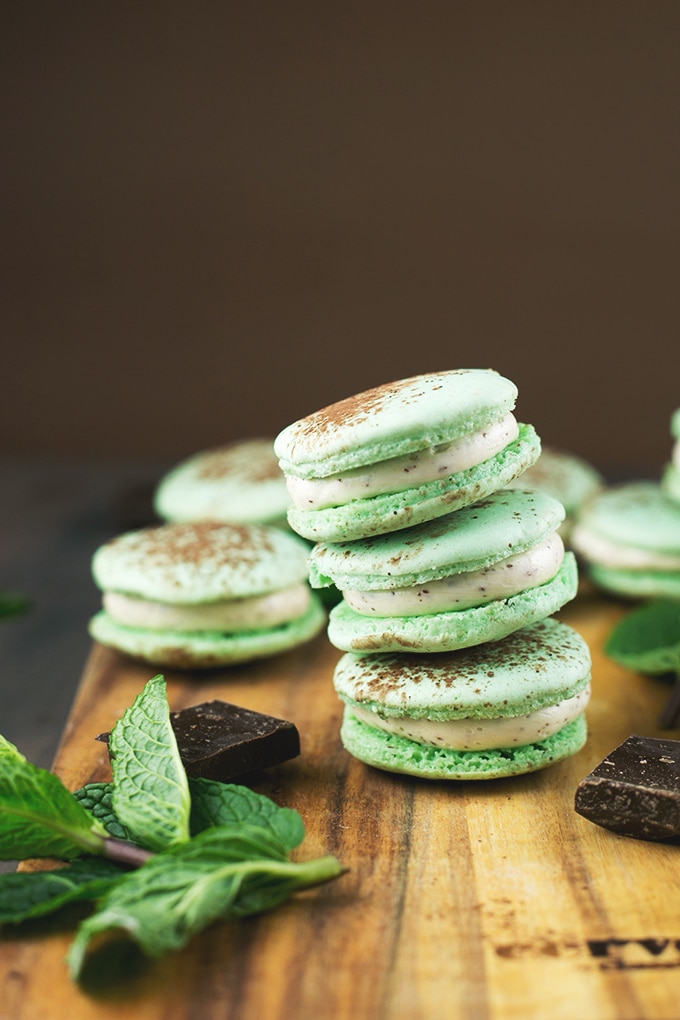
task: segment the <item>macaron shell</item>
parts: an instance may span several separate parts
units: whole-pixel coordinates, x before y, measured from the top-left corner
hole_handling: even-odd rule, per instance
[[[507,485],[533,464],[540,454],[540,440],[532,425],[520,424],[518,439],[496,455],[465,471],[396,493],[355,500],[342,506],[315,511],[303,511],[295,507],[288,508],[288,520],[291,528],[298,534],[314,542],[342,542],[355,540],[411,527],[456,511],[482,499]]]
[[[326,613],[318,597],[313,595],[308,611],[304,616],[269,630],[250,631],[231,634],[216,632],[151,631],[123,626],[117,623],[103,610],[90,619],[89,632],[93,640],[136,659],[167,668],[186,669],[201,669],[229,665],[271,656],[305,643],[320,633],[326,622]]]
[[[671,436],[676,439],[680,440],[680,407],[674,410],[671,416],[670,427]]]
[[[482,569],[531,548],[557,529],[564,519],[564,509],[558,501],[540,491],[529,492],[518,489],[505,489],[491,494],[484,499],[447,515],[408,529],[347,543],[319,543],[311,550],[309,564],[310,581],[313,587],[321,587],[331,582],[341,589],[364,590],[383,590],[415,585],[456,573]]]
[[[231,598],[240,598],[275,591],[307,579],[308,545],[295,535],[271,526],[206,521],[163,525],[126,533],[107,542],[95,552],[92,563],[93,578],[101,589],[136,595],[147,599],[176,604],[195,604]]]
[[[668,464],[665,468],[662,479],[662,486],[664,495],[675,503],[680,504],[680,470],[672,464]]]
[[[515,406],[518,391],[516,385],[492,369],[461,369],[420,375],[381,385],[333,404],[291,424],[276,437],[274,447],[283,471],[302,478],[323,477],[450,441],[500,419]]]
[[[328,625],[328,638],[334,646],[345,651],[388,652],[441,652],[470,647],[477,644],[496,641],[557,611],[576,596],[578,588],[578,573],[574,553],[566,552],[561,568],[551,581],[513,596],[468,609],[413,617],[381,617],[365,616],[356,612],[343,600],[330,611]]]
[[[641,549],[680,555],[680,508],[664,493],[659,483],[648,481],[637,481],[613,487],[602,492],[587,502],[578,517],[577,527],[597,534],[616,544]]]
[[[406,652],[374,655],[350,652],[341,657],[335,667],[333,682],[338,696],[347,703],[359,705],[384,717],[426,718],[435,720],[509,717],[527,714],[572,696],[585,688],[590,680],[591,662],[588,644],[573,628],[553,618],[546,618],[500,641],[460,651],[427,655],[410,654]]]
[[[588,574],[596,585],[611,594],[627,599],[670,598],[680,600],[680,572],[633,570],[607,567],[590,562],[587,567]]]
[[[346,706],[340,731],[341,741],[346,750],[360,761],[379,769],[434,780],[473,780],[494,779],[529,773],[547,767],[575,754],[584,746],[587,738],[586,716],[581,715],[552,736],[540,742],[508,749],[461,752],[420,744],[402,737],[387,734],[364,724],[353,716],[350,708]]]
[[[574,514],[585,501],[604,488],[604,480],[594,467],[580,457],[565,451],[543,446],[538,460],[519,478],[510,484],[514,487],[532,488],[548,494],[562,503],[568,515]]]
[[[289,499],[284,476],[279,467],[271,439],[255,438],[235,442],[197,453],[179,463],[161,479],[154,494],[154,508],[159,517],[170,522],[203,520],[207,519],[254,523],[285,522]]]

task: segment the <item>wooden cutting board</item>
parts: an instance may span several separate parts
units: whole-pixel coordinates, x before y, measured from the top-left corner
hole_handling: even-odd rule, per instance
[[[640,677],[616,666],[602,655],[602,643],[623,608],[585,593],[560,614],[589,640],[593,657],[593,695],[588,714],[591,733],[586,748],[572,759],[532,775],[499,781],[434,783],[382,773],[349,758],[339,743],[340,706],[332,689],[331,672],[339,655],[322,636],[310,645],[272,660],[202,676],[166,673],[172,709],[217,697],[292,720],[301,731],[302,755],[264,774],[256,789],[301,812],[307,832],[298,857],[335,853],[350,870],[335,882],[300,894],[267,916],[215,925],[181,951],[115,982],[84,991],[70,982],[63,960],[72,934],[37,928],[20,939],[4,938],[0,945],[0,1020],[119,1018],[153,1020],[307,1020],[430,1020],[433,1016],[465,1020],[623,1020],[672,1020],[680,1011],[680,847],[622,838],[587,821],[573,811],[575,787],[597,762],[631,733],[662,736],[655,723],[670,690],[664,681]],[[109,775],[105,747],[93,737],[113,724],[154,672],[94,645],[53,767],[71,789]]]

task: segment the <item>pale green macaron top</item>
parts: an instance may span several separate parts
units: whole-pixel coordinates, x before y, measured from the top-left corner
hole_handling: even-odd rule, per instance
[[[249,523],[265,523],[285,521],[289,498],[284,477],[273,449],[273,439],[257,437],[239,440],[214,448],[200,451],[179,462],[159,481],[154,494],[154,509],[161,519],[170,522],[208,519]]]
[[[544,492],[504,489],[491,494],[484,499],[447,515],[408,529],[346,543],[319,543],[311,550],[309,564],[310,581],[314,588],[334,584],[341,590],[382,590],[417,585],[456,573],[479,570],[531,548],[560,527],[565,513],[561,503]]]
[[[604,480],[595,467],[579,456],[567,451],[550,447],[544,445],[537,461],[511,483],[511,487],[534,488],[547,493],[562,503],[568,516],[575,514],[584,502],[604,488]]]
[[[274,447],[283,471],[304,478],[323,477],[446,443],[499,420],[514,408],[519,391],[514,383],[492,369],[459,369],[419,375],[374,387],[319,410],[287,426],[276,437]]]
[[[397,652],[376,655],[348,652],[337,662],[333,680],[336,691],[346,704],[359,706],[384,717],[442,720],[468,718],[489,719],[525,715],[573,696],[588,686],[591,674],[591,661],[588,645],[575,630],[551,617],[538,622],[499,641],[463,650],[424,655]]]
[[[665,467],[662,476],[662,487],[666,496],[673,500],[675,504],[680,504],[680,468],[677,461],[678,453],[678,447],[680,447],[680,407],[671,415],[671,422],[670,429],[672,438],[675,440],[675,447],[673,451],[673,459],[668,462]]]
[[[614,486],[602,492],[586,503],[579,515],[573,540],[578,553],[585,535],[590,534],[601,537],[614,545],[653,552],[680,555],[680,508],[667,497],[658,483],[653,481],[641,480]]]
[[[92,573],[98,588],[171,604],[198,604],[227,599],[245,598],[279,590],[307,579],[307,544],[295,535],[277,528],[263,525],[244,525],[226,522],[203,521],[188,523],[172,523],[125,533],[112,539],[97,549],[92,559]]]
[[[671,416],[670,430],[673,438],[680,440],[680,408],[677,408]]]

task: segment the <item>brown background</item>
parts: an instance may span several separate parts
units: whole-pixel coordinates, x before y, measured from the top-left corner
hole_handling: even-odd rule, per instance
[[[414,373],[447,367],[492,366],[519,385],[519,419],[533,422],[545,442],[575,450],[608,472],[657,473],[671,449],[667,420],[680,402],[678,316],[680,141],[680,5],[676,2],[476,3],[224,2],[23,4],[1,14],[2,136],[2,399],[0,403],[0,454],[177,457],[237,436],[275,433],[289,421],[365,387]]]

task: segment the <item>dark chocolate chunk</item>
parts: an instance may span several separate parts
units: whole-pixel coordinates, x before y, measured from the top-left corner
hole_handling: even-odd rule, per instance
[[[579,783],[575,797],[575,810],[589,820],[622,835],[640,839],[655,840],[673,839],[680,836],[680,741],[632,735],[616,748]]]
[[[672,729],[676,728],[680,719],[680,672],[675,676],[672,689],[667,701],[658,718],[657,723],[660,729]]]
[[[278,764],[300,754],[300,743],[298,730],[293,723],[224,702],[216,700],[169,713],[182,761],[188,776],[214,779],[227,782]],[[95,738],[108,742],[109,733],[102,733]]]

